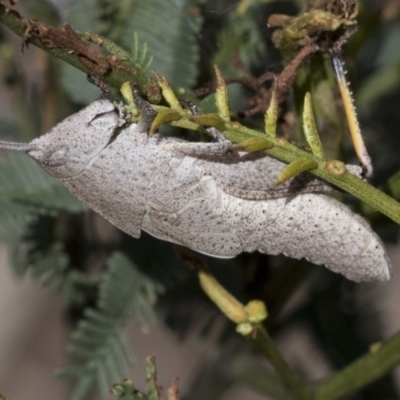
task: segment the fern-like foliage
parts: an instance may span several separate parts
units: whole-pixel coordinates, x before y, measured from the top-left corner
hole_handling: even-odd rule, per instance
[[[11,152],[3,152],[0,160],[0,164],[2,172],[0,176],[0,201],[4,203],[14,198],[32,194],[45,190],[49,190],[57,181],[44,172],[37,164],[23,153]]]
[[[111,384],[118,382],[125,376],[128,366],[134,362],[132,348],[122,330],[127,320],[131,315],[139,322],[147,321],[154,316],[151,305],[155,302],[157,293],[161,291],[159,286],[139,272],[130,260],[123,253],[115,252],[108,262],[109,269],[99,287],[99,299],[96,309],[90,308],[85,310],[85,318],[79,324],[77,329],[72,335],[72,342],[68,349],[71,354],[81,360],[80,364],[71,367],[65,368],[59,372],[59,377],[76,379],[77,383],[71,395],[70,400],[79,400],[84,398],[88,390],[95,385],[103,399],[107,395]]]
[[[218,65],[221,70],[226,74],[238,74],[238,69],[232,61],[235,55],[239,57],[240,61],[248,68],[253,64],[256,63],[265,52],[265,46],[255,15],[260,5],[255,3],[245,14],[238,15],[237,12],[233,12],[225,25],[218,35],[218,50],[214,57],[213,63]]]
[[[79,31],[83,32],[89,30],[97,31],[98,33],[101,28],[100,19],[102,7],[101,1],[95,0],[88,0],[84,1],[74,0],[63,0],[63,9],[65,12],[65,20],[74,25],[72,26]]]
[[[129,62],[135,67],[140,68],[144,72],[146,72],[152,63],[153,59],[153,55],[148,54],[148,48],[147,43],[140,43],[137,32],[134,32],[131,46],[130,50],[131,56]]]
[[[101,1],[90,0],[89,2],[83,2],[72,0],[67,0],[65,5],[66,15],[66,19],[81,33],[90,31],[99,34],[110,31],[110,18],[113,15],[108,15],[107,10],[112,9],[111,3],[109,5],[107,0]],[[137,70],[138,74],[145,74],[152,62],[153,58],[147,51],[147,44],[139,41],[137,33],[134,31],[129,36],[129,40],[125,40],[125,44],[129,52],[120,47],[106,38],[102,38],[102,46],[106,52],[114,55],[119,59],[132,66]],[[65,90],[73,101],[78,103],[85,104],[94,101],[99,94],[98,88],[87,84],[85,75],[68,64],[60,62],[59,67],[61,71],[61,81]],[[81,89],[85,86],[85,90]]]
[[[134,4],[126,21],[126,25],[122,39],[123,43],[127,48],[131,47],[133,32],[136,32],[140,40],[146,42],[150,53],[154,56],[153,67],[173,85],[188,88],[195,83],[198,72],[197,64],[199,59],[199,47],[196,36],[200,28],[202,21],[201,16],[190,12],[203,3],[203,0],[178,0],[161,2],[156,0],[137,0]]]
[[[116,57],[121,61],[129,65],[133,66],[136,70],[136,75],[145,75],[153,60],[153,56],[148,53],[148,47],[146,43],[140,42],[138,37],[137,32],[134,32],[131,38],[129,46],[130,52],[125,50],[107,38],[102,37],[101,40],[102,44],[102,48],[112,55]],[[87,32],[87,39],[90,41],[91,34]],[[86,35],[83,35],[84,39]]]
[[[1,172],[0,177],[0,241],[11,242],[24,231],[26,224],[34,219],[37,215],[55,215],[62,210],[73,212],[78,212],[86,209],[80,202],[67,191],[57,179],[51,177],[47,174],[32,160],[24,154],[8,152],[6,155],[3,151],[0,163]]]
[[[84,32],[89,30],[101,33],[102,29],[102,25],[100,20],[101,12],[101,2],[94,0],[83,1],[75,0],[65,0],[60,7],[62,18],[69,23],[80,32]],[[95,100],[99,95],[99,90],[94,86],[87,84],[86,75],[67,64],[62,62],[58,62],[59,69],[61,73],[61,82],[63,87],[73,101],[85,105],[90,102]]]
[[[49,176],[32,160],[23,153],[2,152],[0,160],[1,173],[0,178],[0,241],[11,245],[11,255],[10,259],[13,272],[16,276],[21,277],[29,271],[42,284],[49,287],[54,291],[61,293],[66,307],[83,304],[85,299],[85,290],[88,285],[93,285],[92,281],[70,265],[69,256],[64,252],[62,244],[52,239],[40,240],[40,233],[43,237],[45,230],[40,223],[43,216],[55,218],[61,211],[76,212],[86,210],[85,206],[69,193],[58,180]]]
[[[0,176],[0,215],[1,218],[3,206],[9,203],[13,204],[19,210],[25,207],[28,212],[33,212],[43,214],[51,214],[60,209],[74,212],[83,211],[85,207],[61,185],[60,181],[50,176],[45,172],[31,159],[24,154],[18,153],[8,152],[5,156],[0,158],[0,166],[2,172]],[[50,201],[48,199],[49,194],[54,194],[55,198]],[[39,203],[43,205],[39,207]]]
[[[11,248],[11,255],[10,259],[14,274],[21,277],[28,273],[42,285],[49,288],[52,291],[58,293],[62,296],[64,307],[68,309],[85,305],[87,297],[90,295],[89,289],[95,289],[98,283],[98,278],[90,276],[80,271],[71,264],[70,257],[65,251],[62,243],[56,242],[50,242],[44,247],[40,245],[37,237],[31,241],[24,238],[14,244]],[[28,226],[27,231],[31,228],[32,224]]]

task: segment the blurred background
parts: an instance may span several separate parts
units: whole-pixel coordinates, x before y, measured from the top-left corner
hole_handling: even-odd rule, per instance
[[[140,240],[131,239],[79,203],[55,180],[49,177],[25,155],[0,152],[0,322],[0,392],[11,400],[32,398],[49,399],[95,399],[108,392],[111,385],[129,376],[140,389],[144,389],[144,357],[156,354],[159,383],[166,389],[177,375],[183,399],[265,399],[272,384],[268,365],[252,346],[236,334],[233,327],[202,294],[195,275],[177,256],[172,245],[143,234]],[[53,0],[19,1],[16,8],[25,17],[35,18],[55,27],[68,22],[80,32],[92,31],[110,39],[133,53],[145,43],[154,68],[174,86],[189,91],[203,87],[199,104],[204,113],[212,108],[213,96],[206,90],[213,79],[212,64],[217,63],[226,78],[257,77],[267,72],[280,73],[284,63],[272,40],[273,30],[266,25],[270,14],[295,15],[318,1],[130,0]],[[233,260],[205,259],[217,279],[243,302],[256,298],[266,301],[269,312],[267,326],[284,356],[306,381],[318,379],[342,368],[369,350],[370,344],[390,337],[400,328],[400,273],[400,251],[397,245],[398,226],[346,195],[342,199],[367,219],[385,242],[394,268],[393,280],[386,284],[356,284],[308,262],[258,254],[243,254]],[[359,2],[359,27],[345,48],[343,56],[357,107],[359,119],[375,168],[372,183],[400,199],[400,137],[400,2],[396,0],[365,0]],[[26,141],[49,130],[58,122],[98,98],[100,90],[86,82],[86,75],[31,45],[21,56],[22,39],[0,24],[0,139]],[[329,58],[317,54],[299,68],[291,90],[281,108],[280,133],[297,141],[302,141],[298,122],[305,90],[312,93],[317,123],[328,157],[356,163]],[[260,93],[245,85],[236,83],[229,85],[230,105],[243,124],[262,128],[263,112],[252,113]],[[349,398],[354,399],[387,400],[400,398],[400,378],[398,369]],[[194,133],[162,128],[164,134],[182,135],[191,140],[204,140]],[[95,316],[111,316],[113,329],[106,330]],[[63,369],[58,373],[69,381],[56,379],[53,371]],[[78,325],[83,318],[92,331]],[[117,299],[111,306],[106,299]]]

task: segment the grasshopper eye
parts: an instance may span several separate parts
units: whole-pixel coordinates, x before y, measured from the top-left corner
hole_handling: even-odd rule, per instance
[[[95,115],[89,124],[91,127],[95,127],[99,129],[109,129],[114,127],[118,125],[119,116],[118,115],[115,110],[111,110],[111,111],[106,112]]]
[[[69,146],[65,145],[59,145],[45,153],[42,160],[43,164],[44,164],[51,167],[55,167],[62,166],[66,161],[67,157],[66,157],[69,151]]]
[[[116,110],[115,106],[109,101],[99,101],[93,103],[78,113],[63,121],[47,133],[33,140],[28,146],[13,143],[7,144],[7,148],[28,149],[27,153],[35,160],[51,175],[58,178],[70,178],[78,175],[90,164],[109,143],[119,125],[119,114]],[[0,147],[3,145],[0,140]]]

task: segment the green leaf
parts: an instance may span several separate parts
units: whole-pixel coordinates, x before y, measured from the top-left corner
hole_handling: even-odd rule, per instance
[[[193,86],[196,80],[198,72],[197,64],[199,59],[199,47],[196,36],[201,27],[202,17],[197,14],[197,6],[202,4],[205,0],[179,0],[171,2],[152,0],[137,0],[126,23],[123,35],[122,41],[126,48],[130,48],[136,31],[140,41],[147,43],[149,53],[153,55],[153,67],[169,81],[171,85],[189,88]]]
[[[100,20],[101,12],[101,3],[97,0],[87,0],[83,1],[75,0],[64,0],[63,10],[66,12],[65,19],[73,28],[82,33],[89,30],[101,33],[101,24]],[[61,73],[61,83],[65,90],[73,101],[85,105],[95,100],[100,94],[99,89],[87,82],[85,74],[65,62],[58,61],[59,66]]]
[[[99,33],[101,9],[101,2],[97,0],[87,0],[83,1],[77,0],[64,0],[64,9],[66,12],[65,18],[67,22],[71,24],[75,29],[81,32],[88,31],[96,31]]]
[[[94,101],[99,97],[100,93],[99,89],[94,85],[90,84],[87,80],[86,75],[77,69],[66,63],[58,60],[61,84],[71,100],[79,104],[86,105]]]
[[[375,101],[395,88],[399,87],[400,81],[400,63],[390,66],[386,68],[379,69],[367,79],[356,95],[356,102],[358,106],[362,107],[366,107],[371,105],[371,103]]]
[[[86,209],[84,205],[80,202],[67,191],[57,179],[53,178],[46,173],[32,160],[26,154],[7,152],[9,153],[2,152],[0,156],[0,166],[1,170],[0,179],[0,241],[4,241],[11,242],[21,235],[29,222],[35,219],[36,215],[56,215],[59,211],[64,210],[74,212],[78,212]]]
[[[78,212],[86,209],[84,205],[68,192],[60,182],[60,181],[50,176],[30,158],[26,154],[9,152],[6,156],[0,158],[0,166],[1,170],[0,179],[0,218],[7,216],[15,216],[35,214],[54,214],[54,210],[65,210]]]
[[[97,307],[85,310],[85,319],[79,322],[77,330],[71,335],[72,339],[68,348],[70,353],[82,360],[82,364],[59,371],[59,376],[63,378],[73,378],[77,380],[76,386],[70,400],[81,400],[94,383],[102,399],[107,395],[108,387],[125,377],[128,368],[133,362],[133,356],[132,349],[123,332],[123,328],[128,318],[132,315],[141,322],[147,321],[153,317],[153,305],[161,288],[151,280],[138,271],[133,263],[122,253],[117,252],[112,255],[108,263],[109,268],[99,288],[99,295]]]

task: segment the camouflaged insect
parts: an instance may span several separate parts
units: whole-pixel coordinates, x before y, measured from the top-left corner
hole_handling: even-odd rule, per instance
[[[299,259],[304,258],[316,264],[320,264],[355,281],[388,280],[391,275],[390,262],[381,241],[365,220],[336,200],[320,193],[332,189],[310,174],[304,173],[277,187],[273,183],[286,164],[261,153],[228,152],[229,143],[215,132],[216,143],[189,143],[176,138],[168,138],[157,135],[148,138],[148,124],[124,123],[117,106],[107,100],[99,100],[61,122],[48,133],[27,144],[0,142],[0,148],[25,151],[51,175],[60,179],[70,192],[121,230],[138,239],[142,230],[160,239],[186,246],[201,253],[222,258],[231,258],[242,252],[258,251],[269,254],[282,254]]]

